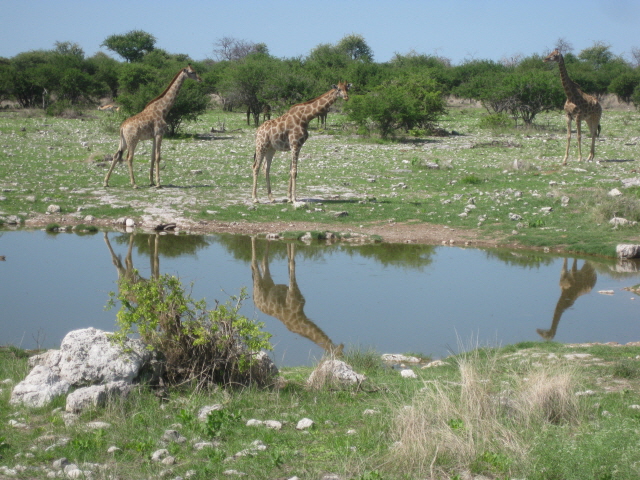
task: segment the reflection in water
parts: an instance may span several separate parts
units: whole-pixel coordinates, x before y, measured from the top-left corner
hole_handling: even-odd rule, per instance
[[[104,240],[110,252],[113,264],[117,270],[119,280],[125,279],[131,283],[135,283],[144,279],[138,273],[133,265],[132,256],[135,234],[130,232],[128,242],[128,247],[124,265],[120,256],[115,254],[108,237],[108,233],[104,231]],[[159,234],[153,235],[146,235],[150,254],[150,265],[153,278],[159,278]]]
[[[573,305],[577,298],[590,292],[595,285],[597,280],[596,272],[592,264],[585,260],[580,270],[577,269],[577,259],[574,258],[571,270],[567,270],[567,258],[564,258],[560,279],[561,294],[555,309],[551,328],[547,330],[537,329],[538,334],[547,340],[551,340],[555,337],[556,331],[562,315],[565,311]]]
[[[272,316],[281,321],[292,332],[306,337],[322,348],[328,353],[338,356],[342,354],[343,344],[335,346],[326,334],[311,320],[304,313],[305,300],[297,284],[295,270],[295,243],[286,243],[287,251],[289,284],[274,284],[269,268],[269,241],[266,241],[265,251],[262,260],[262,271],[259,265],[256,249],[257,238],[251,237],[252,252],[251,267],[253,283],[253,301],[257,308],[266,314]]]

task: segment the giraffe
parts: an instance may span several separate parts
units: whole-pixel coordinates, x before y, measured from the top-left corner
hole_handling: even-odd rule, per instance
[[[590,154],[587,161],[593,160],[595,153],[595,139],[600,133],[600,121],[602,113],[602,107],[596,98],[583,92],[576,83],[569,78],[564,62],[564,58],[557,48],[543,60],[546,64],[550,62],[558,63],[562,84],[567,97],[564,107],[566,113],[567,127],[567,144],[564,159],[562,164],[566,166],[568,156],[571,137],[571,123],[574,118],[577,126],[577,137],[579,157],[579,161],[582,161],[581,142],[581,123],[584,119],[589,128],[591,137],[591,147]]]
[[[294,105],[283,115],[275,119],[266,121],[258,128],[256,135],[253,168],[253,184],[252,197],[254,203],[258,203],[257,194],[257,182],[260,169],[264,160],[266,160],[265,167],[266,182],[269,201],[273,203],[269,174],[272,160],[276,151],[291,151],[291,160],[288,193],[288,201],[293,204],[296,200],[296,188],[297,166],[300,151],[308,136],[308,125],[311,120],[325,113],[338,98],[348,99],[348,91],[352,85],[341,81],[338,85],[333,85],[329,91],[318,97],[303,103]]]
[[[120,127],[120,144],[104,180],[104,187],[108,187],[109,178],[117,162],[122,160],[123,152],[128,149],[127,160],[132,188],[137,188],[134,177],[133,168],[133,160],[135,149],[139,141],[153,139],[149,180],[152,187],[154,183],[154,167],[155,169],[155,186],[161,189],[159,174],[160,155],[162,138],[167,126],[165,119],[175,100],[185,79],[190,78],[200,82],[200,78],[189,64],[177,73],[169,85],[159,96],[147,104],[143,111],[125,120]]]
[[[547,330],[537,329],[537,333],[546,340],[552,340],[555,336],[557,328],[563,313],[573,305],[577,298],[590,292],[595,285],[597,280],[597,275],[594,268],[590,262],[585,261],[582,267],[578,271],[577,264],[577,259],[574,258],[571,270],[567,269],[568,263],[567,258],[564,258],[560,279],[561,294],[556,306],[552,322],[551,328]]]
[[[322,330],[311,320],[304,313],[305,300],[297,284],[295,272],[295,245],[291,243],[286,244],[288,262],[289,284],[274,284],[269,268],[269,241],[266,242],[266,249],[262,259],[262,270],[257,260],[256,237],[251,237],[252,257],[251,265],[253,284],[253,301],[257,308],[264,313],[278,319],[292,332],[307,338],[329,353],[338,356],[342,354],[343,344],[336,346]]]

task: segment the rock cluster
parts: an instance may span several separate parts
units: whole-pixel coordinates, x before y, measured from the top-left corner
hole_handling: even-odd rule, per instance
[[[129,340],[126,350],[110,342],[107,332],[93,328],[72,331],[66,335],[59,350],[50,350],[43,354],[30,358],[30,364],[33,368],[24,380],[16,385],[11,394],[10,403],[14,405],[21,404],[30,407],[40,407],[47,404],[56,397],[68,393],[71,389],[75,389],[67,398],[66,411],[77,412],[85,408],[103,405],[109,396],[127,394],[130,385],[138,378],[143,366],[150,360],[151,354],[139,340]]]

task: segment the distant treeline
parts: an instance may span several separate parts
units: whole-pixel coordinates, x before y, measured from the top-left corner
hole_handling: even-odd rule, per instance
[[[267,105],[276,116],[292,105],[319,96],[341,80],[353,83],[350,102],[340,105],[363,134],[376,131],[385,137],[399,131],[418,134],[431,128],[445,111],[445,98],[450,95],[481,102],[490,114],[531,124],[539,112],[562,108],[565,98],[556,64],[544,64],[542,55],[495,60],[471,60],[455,66],[446,58],[413,52],[395,55],[389,62],[375,63],[372,50],[360,35],[347,35],[336,44],[319,44],[306,57],[278,58],[269,55],[268,46],[230,38],[219,39],[213,51],[213,59],[196,61],[183,54],[173,54],[155,47],[155,37],[143,31],[134,31],[108,37],[101,45],[122,57],[121,62],[101,52],[87,58],[79,45],[69,42],[56,42],[53,49],[23,52],[9,59],[0,58],[0,99],[16,101],[22,108],[41,108],[53,116],[68,110],[96,106],[104,97],[115,101],[127,115],[141,111],[148,102],[164,90],[178,70],[191,63],[203,79],[202,83],[185,83],[168,121],[174,133],[182,121],[193,120],[210,106],[213,95],[225,110],[242,109],[256,126]],[[599,96],[609,93],[617,95],[620,100],[640,107],[640,68],[613,53],[608,45],[598,42],[577,54],[561,39],[566,66],[570,76],[585,92]]]

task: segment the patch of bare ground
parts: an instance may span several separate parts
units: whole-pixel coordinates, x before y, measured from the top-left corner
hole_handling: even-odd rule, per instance
[[[251,223],[240,220],[236,222],[202,221],[183,219],[177,225],[177,230],[195,234],[227,233],[245,235],[257,235],[273,233],[312,231],[325,231],[358,234],[364,237],[379,238],[388,243],[413,243],[418,244],[468,246],[486,248],[502,246],[512,248],[521,248],[516,242],[508,242],[503,238],[494,238],[483,235],[478,231],[468,230],[421,222],[411,222],[397,223],[381,222],[377,224],[358,226],[339,224],[307,222],[279,222]],[[28,228],[41,228],[51,223],[57,223],[63,226],[72,226],[80,224],[87,224],[86,220],[70,215],[37,215],[26,220],[24,226]],[[89,223],[98,227],[110,229],[118,226],[115,219],[95,219]],[[154,230],[155,224],[138,225],[143,229]]]

